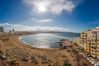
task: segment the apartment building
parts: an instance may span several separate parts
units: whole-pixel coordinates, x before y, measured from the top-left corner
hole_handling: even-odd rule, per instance
[[[87,31],[83,32],[82,32],[80,36],[81,40],[81,45],[82,43],[83,48],[86,53],[90,53],[90,49],[91,39],[90,39],[92,36],[92,34],[90,30]]]
[[[99,30],[95,29],[97,30],[92,30],[93,36],[91,42],[91,56],[94,58],[98,58],[99,60]]]
[[[85,52],[87,56],[90,56],[94,58],[99,59],[99,28],[97,28],[93,30],[90,30],[82,32],[80,36],[81,42],[80,44],[83,45],[84,52]]]
[[[84,51],[86,51],[86,43],[87,33],[83,32],[80,34],[80,35],[82,47],[83,47]]]

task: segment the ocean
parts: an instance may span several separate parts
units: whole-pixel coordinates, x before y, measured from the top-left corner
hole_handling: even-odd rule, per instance
[[[59,48],[60,47],[58,42],[62,39],[68,39],[72,41],[73,40],[77,37],[79,37],[80,34],[79,33],[65,32],[61,32],[59,33],[41,33],[30,35],[28,35],[20,37],[21,39],[20,40],[26,44],[27,44],[33,47],[40,48]]]

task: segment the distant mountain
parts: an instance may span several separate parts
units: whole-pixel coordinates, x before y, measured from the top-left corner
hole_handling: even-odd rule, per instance
[[[74,36],[75,37],[80,37],[80,33],[69,32],[65,32],[66,35],[70,37]]]
[[[53,33],[54,35],[54,33],[58,35],[65,36],[66,35],[68,37],[79,37],[80,35],[80,33],[70,32],[65,32],[53,31],[36,31],[36,33]]]
[[[62,36],[66,35],[68,37],[80,37],[80,33],[68,32],[57,32],[57,34],[60,34]]]

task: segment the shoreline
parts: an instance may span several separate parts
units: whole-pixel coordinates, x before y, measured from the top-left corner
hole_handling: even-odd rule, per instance
[[[20,36],[18,37],[19,39],[19,41],[26,45],[30,46],[37,49],[46,49],[44,50],[49,49],[49,50],[52,49],[54,50],[55,49],[61,49],[59,48],[41,48],[33,46],[26,42],[22,40],[23,39],[21,38],[25,36]],[[27,34],[27,36],[28,36],[28,35]]]
[[[10,36],[8,41],[3,43],[1,47],[0,45],[0,50],[4,51],[3,52],[8,54],[9,55],[8,59],[16,59],[16,60],[19,64],[21,66],[49,66],[46,64],[42,64],[39,58],[37,57],[40,55],[46,55],[46,57],[52,61],[54,62],[52,63],[57,63],[56,66],[62,66],[64,61],[62,60],[68,60],[69,63],[73,65],[71,66],[77,66],[77,62],[73,60],[75,60],[75,59],[74,55],[69,52],[65,49],[61,49],[60,51],[60,48],[48,49],[50,48],[45,49],[47,48],[36,48],[29,45],[25,44],[21,41],[19,39],[20,36],[23,36],[21,35],[17,36],[15,35],[11,36]],[[19,59],[21,58],[17,59],[19,56],[20,55],[16,56],[16,53],[18,51],[17,55],[18,54],[20,54],[22,52],[30,55],[29,56],[28,58],[29,58],[33,55],[37,58],[38,64],[34,64],[30,62],[32,61],[29,59],[29,61],[27,63],[22,61],[22,60]],[[22,55],[21,59],[23,57]],[[57,61],[58,60],[60,61]]]
[[[59,50],[61,48],[42,48],[34,47],[29,44],[25,42],[20,39],[19,38],[22,36],[19,36],[18,39],[19,39],[20,43],[22,43],[24,45],[31,47],[33,49],[45,50],[52,50],[56,49]]]

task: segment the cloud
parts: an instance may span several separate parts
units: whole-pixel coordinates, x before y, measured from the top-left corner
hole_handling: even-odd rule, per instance
[[[6,26],[16,27],[23,26],[20,24],[13,24],[7,23],[4,23],[0,24],[0,26],[8,27]]]
[[[50,27],[44,26],[36,26],[32,28],[34,29],[32,30],[39,31],[64,31],[62,32],[67,31],[71,30],[67,28],[68,29],[59,27],[54,27],[48,26]]]
[[[51,13],[57,15],[55,14],[59,14],[63,12],[63,11],[67,11],[65,12],[71,13],[78,4],[78,1],[80,0],[23,0],[23,1],[31,10],[32,14],[37,13],[35,14],[47,13]]]
[[[6,23],[2,23],[4,24],[0,24],[0,25],[4,27],[6,31],[8,31],[12,29],[15,29],[17,31],[62,31],[63,32],[71,30],[67,28],[56,27],[46,26],[29,26],[18,24],[14,24]]]
[[[31,18],[32,21],[38,23],[45,23],[43,24],[48,23],[53,23],[55,21],[51,19],[37,19]]]

